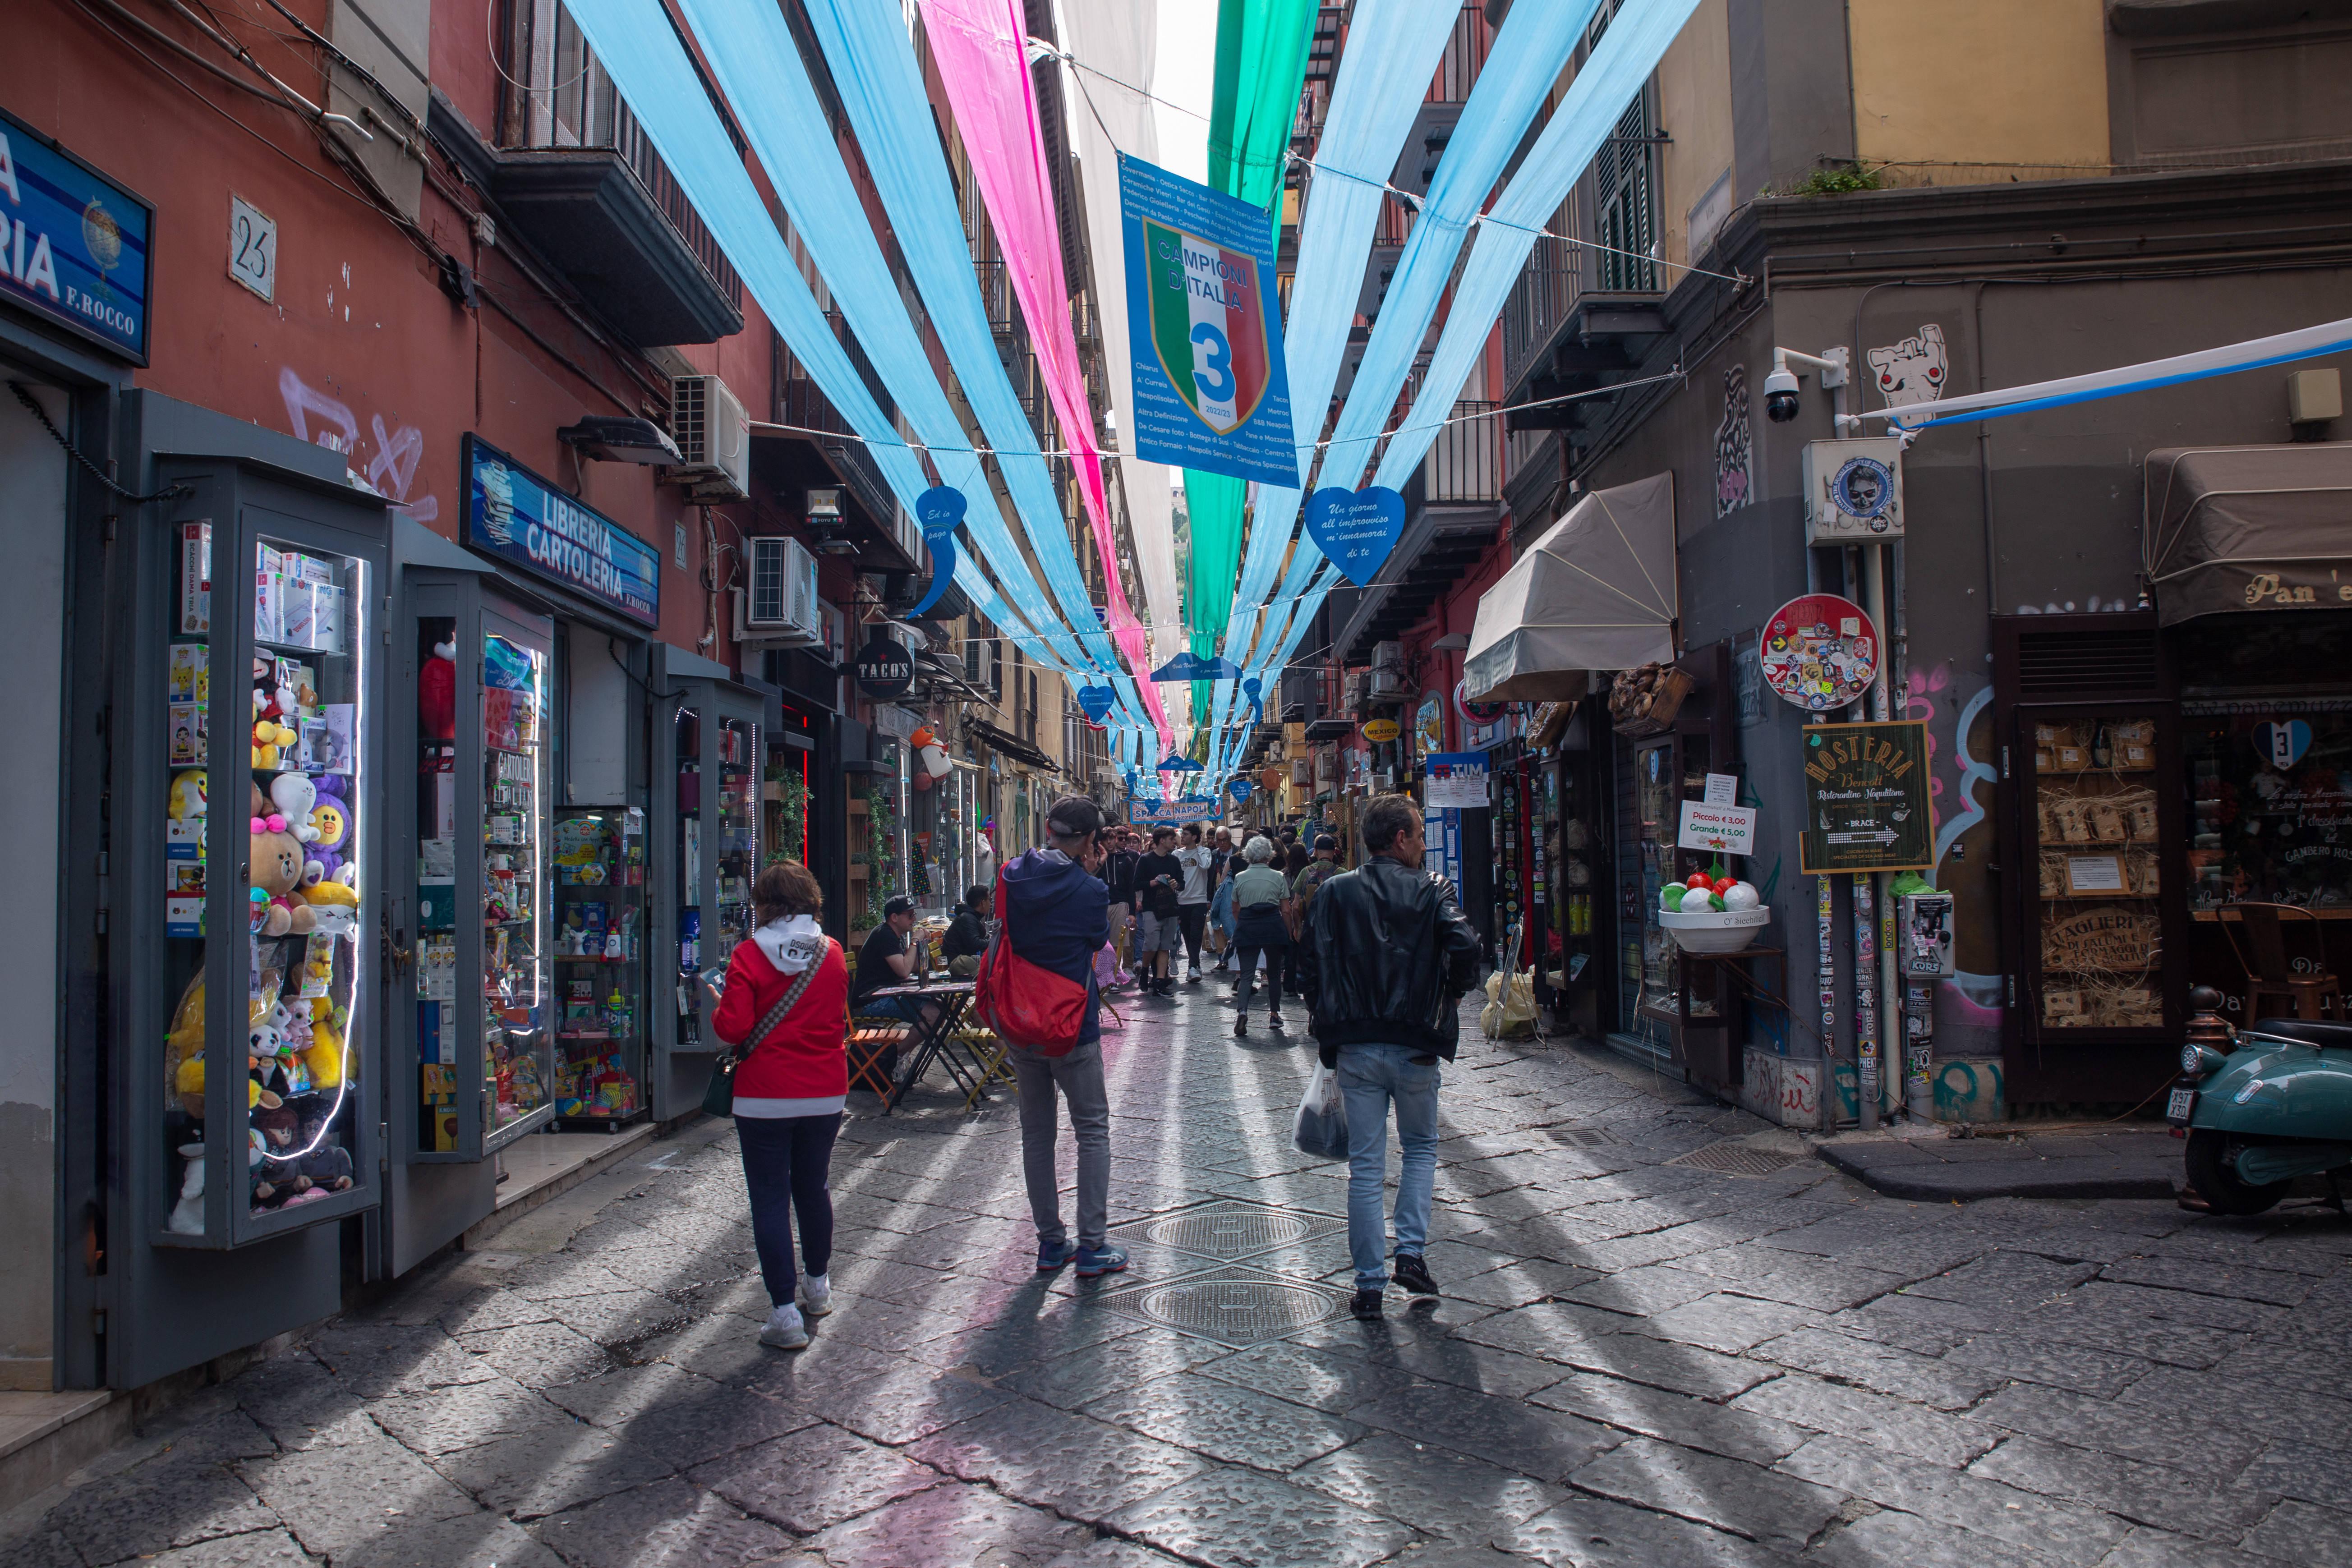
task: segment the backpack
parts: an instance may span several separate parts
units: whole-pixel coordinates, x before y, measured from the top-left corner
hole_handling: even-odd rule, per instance
[[[1030,962],[1013,951],[1006,921],[1006,883],[1001,871],[995,880],[994,907],[996,931],[982,959],[973,994],[973,1012],[1004,1041],[1052,1058],[1066,1055],[1075,1047],[1085,1019],[1087,986]]]

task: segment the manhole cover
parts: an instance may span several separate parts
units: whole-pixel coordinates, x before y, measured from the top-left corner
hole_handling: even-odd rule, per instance
[[[1101,1308],[1142,1321],[1238,1348],[1275,1339],[1344,1314],[1348,1298],[1333,1289],[1245,1268],[1229,1268],[1172,1282],[1145,1285],[1101,1299]]]
[[[1120,1239],[1151,1244],[1221,1261],[1234,1261],[1304,1242],[1318,1235],[1344,1227],[1344,1222],[1322,1215],[1306,1215],[1228,1199],[1115,1226],[1111,1234]]]
[[[1553,1141],[1576,1147],[1588,1148],[1608,1147],[1620,1144],[1623,1142],[1613,1134],[1599,1129],[1552,1129],[1547,1133]]]
[[[1708,1144],[1666,1163],[1671,1165],[1697,1167],[1736,1175],[1751,1176],[1769,1175],[1798,1162],[1799,1156],[1760,1148],[1735,1139]]]

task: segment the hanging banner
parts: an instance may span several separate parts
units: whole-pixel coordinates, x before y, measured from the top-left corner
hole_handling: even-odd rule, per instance
[[[1807,814],[1801,843],[1801,871],[1805,874],[1929,869],[1933,864],[1927,741],[1925,724],[1916,721],[1808,726],[1803,729]]]
[[[1307,500],[1306,529],[1316,544],[1345,577],[1359,587],[1369,586],[1402,535],[1406,519],[1406,506],[1400,491],[1377,486],[1358,491],[1328,486],[1317,490]]]
[[[1424,812],[1444,809],[1484,809],[1489,805],[1489,763],[1487,754],[1481,752],[1428,753],[1424,758]]]
[[[1860,605],[1836,595],[1816,594],[1793,598],[1773,613],[1759,636],[1761,672],[1769,688],[1793,705],[1814,711],[1830,711],[1859,701],[1875,677],[1880,649],[1875,626]]]
[[[1291,488],[1298,485],[1273,251],[1273,227],[1265,210],[1124,154],[1119,163],[1135,419],[1132,451],[1141,458]]]
[[[908,614],[910,619],[928,613],[950,586],[957,564],[957,548],[953,537],[967,510],[967,500],[960,490],[943,486],[931,488],[917,499],[917,518],[931,558],[932,580],[923,598]]]
[[[1159,668],[1150,672],[1150,681],[1161,683],[1239,678],[1242,673],[1240,667],[1229,659],[1215,656],[1202,656],[1187,651],[1177,654]]]
[[[1227,791],[1236,804],[1245,804],[1252,795],[1254,788],[1252,781],[1245,777],[1236,777],[1228,781]]]
[[[1181,826],[1189,823],[1203,823],[1215,820],[1223,814],[1221,805],[1212,798],[1160,801],[1130,800],[1129,818],[1130,824],[1138,826]]]

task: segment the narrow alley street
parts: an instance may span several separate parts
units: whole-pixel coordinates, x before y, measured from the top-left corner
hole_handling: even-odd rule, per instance
[[[1133,1267],[1101,1281],[1036,1278],[1008,1096],[970,1119],[940,1096],[846,1123],[835,1167],[837,1308],[798,1356],[754,1342],[764,1314],[731,1123],[700,1121],[196,1398],[10,1520],[0,1558],[14,1565],[600,1568],[770,1563],[849,1568],[1137,1568],[1181,1561],[1232,1568],[1947,1563],[2118,1568],[2352,1563],[2352,1227],[2329,1215],[2215,1221],[2154,1201],[1910,1203],[1880,1198],[1801,1154],[1795,1137],[1596,1052],[1465,1037],[1444,1087],[1432,1303],[1391,1290],[1380,1325],[1347,1317],[1343,1167],[1309,1162],[1287,1140],[1308,1049],[1260,1034],[1238,1042],[1209,986],[1139,1004],[1108,1035],[1114,1119],[1113,1221]]]

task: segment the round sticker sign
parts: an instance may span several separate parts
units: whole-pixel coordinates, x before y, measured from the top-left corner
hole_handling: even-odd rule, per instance
[[[1401,727],[1394,720],[1379,719],[1367,721],[1361,726],[1361,732],[1367,741],[1376,743],[1382,743],[1398,739],[1402,731]]]
[[[1881,654],[1876,628],[1860,606],[1837,595],[1808,595],[1784,604],[1768,621],[1760,638],[1761,671],[1768,685],[1785,700],[1808,711],[1822,713],[1843,708],[1860,700],[1875,677]]]

